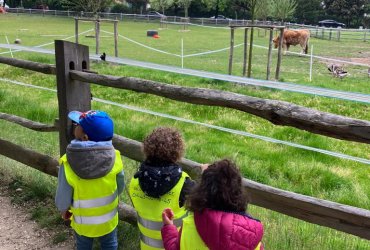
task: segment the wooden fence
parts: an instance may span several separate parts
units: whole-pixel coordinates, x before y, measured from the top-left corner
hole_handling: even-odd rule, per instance
[[[90,83],[95,83],[100,85],[156,95],[179,101],[202,105],[227,107],[249,113],[268,120],[277,125],[291,126],[311,132],[345,140],[355,141],[370,144],[370,122],[317,111],[285,102],[256,98],[229,92],[198,88],[191,88],[175,86],[152,81],[128,77],[117,77],[106,75],[100,75],[89,71],[89,47],[64,41],[56,41],[55,47],[56,53],[56,66],[3,57],[0,57],[0,63],[6,64],[46,74],[56,74],[59,106],[59,119],[55,125],[48,125],[35,122],[9,114],[0,113],[0,118],[40,132],[59,131],[60,145],[60,155],[64,154],[67,145],[71,139],[71,123],[67,118],[68,112],[72,110],[90,110],[91,103]],[[302,195],[267,186],[247,179],[243,179],[243,184],[246,189],[252,204],[282,213],[305,221],[324,226],[355,235],[370,240],[370,211],[363,209]],[[6,140],[0,139],[0,154],[15,160],[52,176],[56,176],[58,161],[50,157],[22,147]],[[141,151],[141,143],[115,134],[113,141],[114,146],[124,156],[137,161],[142,161],[144,157]],[[126,204],[120,204],[120,219],[132,224],[136,224],[136,213],[132,207]],[[193,178],[197,178],[200,173],[200,164],[183,158],[180,163],[185,171]]]

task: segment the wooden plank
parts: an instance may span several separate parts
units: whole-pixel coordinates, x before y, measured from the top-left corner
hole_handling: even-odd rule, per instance
[[[243,62],[243,76],[246,76],[247,65],[248,49],[248,28],[245,28],[244,31],[244,45]]]
[[[115,57],[118,57],[118,29],[117,25],[118,27],[118,22],[114,22],[114,37],[115,53]]]
[[[99,54],[100,42],[100,21],[98,18],[95,22],[95,32],[96,48],[96,54]]]
[[[107,75],[100,75],[87,73],[74,70],[70,72],[72,79],[90,83],[95,83],[100,85],[146,93],[164,97],[174,100],[201,105],[216,106],[231,108],[252,114],[267,120],[276,125],[280,125],[289,126],[315,133],[339,139],[366,143],[370,144],[370,121],[360,120],[323,112],[286,102],[252,97],[230,92],[210,89],[183,87],[174,85],[159,83],[154,81],[128,77],[115,77]]]
[[[250,197],[252,204],[263,207],[315,224],[332,228],[370,240],[370,211],[365,209],[358,208],[329,201],[324,200],[295,193],[286,191],[265,185],[249,180],[243,179],[243,183]]]
[[[26,69],[42,73],[47,74],[56,74],[56,69],[54,65],[45,64],[36,62],[28,61],[20,59],[11,58],[5,57],[0,56],[0,63],[2,63],[20,68]]]
[[[75,18],[75,43],[78,44],[78,35],[79,37],[78,32],[79,32],[78,29],[78,18]]]
[[[282,58],[282,51],[283,39],[284,29],[282,28],[281,27],[280,32],[279,43],[278,52],[277,67],[276,65],[275,79],[278,80],[279,80],[280,74],[280,70]]]
[[[266,79],[269,80],[270,78],[271,69],[272,57],[272,52],[273,36],[273,29],[270,29],[269,42],[268,53],[267,70]]]
[[[231,75],[232,73],[233,56],[234,46],[234,30],[232,27],[230,30],[230,46],[229,59],[229,63],[228,74]]]
[[[22,126],[30,129],[35,131],[44,132],[53,132],[58,131],[58,128],[54,125],[48,125],[36,122],[20,117],[13,115],[8,114],[0,112],[0,119],[6,120],[6,121],[15,123]]]
[[[272,210],[312,223],[331,228],[358,236],[366,239],[370,239],[370,211],[363,209],[311,197],[286,191],[259,183],[243,178],[242,183],[250,199],[250,203],[262,207]],[[43,172],[53,176],[57,176],[57,167],[58,162],[50,157],[24,148],[7,141],[0,139],[0,154],[23,163]],[[121,136],[115,135],[113,141],[115,148],[119,150],[121,154],[134,160],[141,161],[145,158],[141,149],[142,145],[141,143]],[[197,179],[200,174],[200,164],[183,158],[180,163],[184,171],[188,173],[193,179]],[[120,206],[120,219],[124,220],[135,225],[136,219],[136,214],[132,207],[125,205]]]
[[[33,168],[49,175],[57,177],[58,175],[58,170],[57,166],[59,165],[58,161],[51,157],[50,156],[41,154],[34,151],[15,144],[11,142],[4,140],[0,138],[0,154],[9,158],[15,160]]]
[[[55,53],[57,72],[57,85],[58,99],[59,113],[60,133],[59,137],[60,147],[60,154],[62,155],[65,153],[66,147],[72,138],[71,123],[67,116],[69,112],[74,110],[83,111],[91,110],[91,98],[90,85],[71,79],[69,72],[73,69],[78,70],[89,69],[89,48],[86,46],[69,42],[60,40],[55,40]]]

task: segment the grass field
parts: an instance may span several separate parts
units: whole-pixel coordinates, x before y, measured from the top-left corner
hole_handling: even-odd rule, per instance
[[[187,145],[186,158],[201,162],[210,162],[225,157],[231,158],[237,162],[246,178],[282,189],[358,207],[370,210],[370,169],[368,165],[304,150],[232,134],[212,129],[100,103],[93,101],[92,108],[106,110],[115,120],[115,133],[140,141],[156,126],[173,126],[182,131]],[[92,85],[94,97],[197,121],[274,138],[363,158],[370,159],[370,146],[365,144],[342,141],[313,134],[293,128],[275,126],[264,120],[248,114],[225,108],[192,105],[144,94]],[[282,100],[323,111],[370,121],[369,105],[341,100],[261,88],[244,87],[224,82],[111,64],[100,62],[91,64],[91,69],[103,74],[138,77],[183,86],[219,89],[267,99]],[[265,224],[265,249],[311,249],[319,247],[323,249],[370,249],[369,242],[343,233],[310,224],[257,207],[250,206],[251,213]],[[177,54],[181,54],[181,38],[185,41],[185,55],[224,48],[229,45],[229,31],[225,29],[208,29],[200,27],[191,27],[189,32],[179,32],[177,26],[170,26],[165,30],[160,30],[160,39],[146,38],[146,30],[159,28],[157,23],[119,23],[119,34],[151,47]],[[29,46],[41,45],[63,37],[57,35],[72,36],[74,31],[74,19],[27,16],[1,15],[0,27],[12,27],[0,30],[0,43],[6,43],[5,34],[11,42],[18,37],[22,39],[22,45]],[[308,81],[309,58],[290,55],[283,58],[282,80],[301,84],[369,94],[369,80],[366,68],[348,66],[351,76],[341,80],[329,76],[325,63],[315,62],[313,82]],[[10,113],[33,120],[51,124],[58,115],[56,93],[15,85],[0,80],[0,112]],[[0,120],[1,138],[6,139],[57,158],[59,150],[57,134],[33,132]],[[315,54],[328,57],[353,58],[369,55],[370,44],[362,42],[331,42],[311,38]],[[181,65],[180,58],[154,52],[120,39],[119,56],[176,66]],[[0,77],[49,88],[56,89],[55,77],[2,65],[0,69]],[[185,58],[185,67],[226,73],[228,51],[205,56]],[[262,79],[265,75],[266,50],[254,48],[253,76]],[[30,53],[18,52],[13,54],[17,58],[54,64],[54,57]],[[3,171],[14,168],[16,172],[21,172],[24,167],[0,156],[0,166]],[[100,50],[113,55],[113,37],[103,37]],[[128,181],[137,166],[135,162],[125,159]],[[242,50],[240,46],[236,51],[235,72],[241,72],[241,60]],[[93,39],[82,36],[80,42],[90,46],[90,52],[95,51]],[[125,246],[136,246],[137,241],[128,236],[123,241]],[[256,44],[266,46],[268,37],[256,36]],[[51,194],[55,188],[55,180],[47,180]],[[83,23],[80,31],[92,29],[92,24]],[[237,32],[236,44],[241,42],[242,32]],[[113,27],[104,24],[102,29],[111,32]],[[31,170],[27,175],[31,180],[35,174]],[[51,44],[45,48],[54,48]],[[292,50],[299,51],[299,47]],[[43,35],[56,35],[51,37]]]

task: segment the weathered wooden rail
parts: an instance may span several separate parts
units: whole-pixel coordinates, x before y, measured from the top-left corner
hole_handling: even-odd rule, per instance
[[[252,97],[230,92],[200,88],[181,87],[175,85],[165,84],[153,81],[129,77],[119,77],[107,75],[101,75],[74,70],[70,70],[69,75],[71,79],[87,83],[94,83],[105,86],[162,96],[173,100],[202,105],[226,107],[246,112],[267,120],[276,125],[289,126],[308,131],[314,133],[339,139],[366,143],[370,143],[370,122],[366,121],[323,112],[286,102]],[[56,74],[55,66],[51,65],[31,62],[23,60],[0,57],[0,63],[6,64],[47,74]]]
[[[370,143],[370,122],[345,117],[317,111],[285,102],[261,99],[223,91],[197,88],[188,88],[128,77],[123,78],[86,73],[89,69],[88,48],[84,46],[62,41],[56,41],[56,58],[57,66],[48,65],[0,57],[0,63],[6,64],[47,74],[57,74],[57,82],[59,106],[59,122],[53,126],[33,122],[26,119],[7,114],[0,113],[0,118],[34,130],[48,132],[58,130],[60,137],[60,153],[64,154],[66,145],[71,141],[70,124],[66,116],[70,110],[86,110],[90,108],[91,102],[90,86],[86,82],[95,83],[106,86],[125,89],[162,96],[171,99],[195,104],[227,107],[247,112],[268,120],[277,125],[287,125],[313,132],[341,139],[366,143]],[[363,209],[289,192],[244,179],[243,184],[253,204],[291,216],[299,219],[345,232],[370,240],[370,211]],[[0,138],[0,154],[25,164],[50,175],[56,176],[58,162],[49,156],[40,154]],[[125,156],[137,161],[143,160],[143,155],[141,149],[141,143],[115,134],[113,140],[114,146]],[[135,224],[136,216],[135,209],[124,203],[120,208],[120,219]],[[200,173],[199,164],[183,158],[180,163],[183,167],[193,178],[197,178]]]

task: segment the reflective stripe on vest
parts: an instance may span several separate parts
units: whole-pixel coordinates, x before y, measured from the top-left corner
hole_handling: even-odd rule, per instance
[[[100,198],[87,200],[74,200],[72,206],[76,208],[89,208],[98,207],[110,204],[111,203],[116,199],[118,194],[117,189],[112,195]]]
[[[147,245],[152,247],[155,248],[163,249],[164,248],[162,240],[161,240],[150,238],[142,234],[140,234],[140,237],[141,241]]]
[[[138,215],[138,222],[144,227],[151,230],[155,230],[160,231],[163,225],[163,222],[154,221],[142,218],[142,217]],[[182,223],[182,220],[188,215],[186,214],[181,217],[182,218],[174,219],[173,222],[176,227],[181,227]]]
[[[120,152],[115,149],[115,158],[113,167],[105,176],[94,179],[85,179],[78,177],[69,164],[65,154],[60,160],[63,165],[67,182],[73,188],[73,200],[70,209],[72,213],[71,222],[71,227],[75,230],[77,234],[88,237],[99,237],[107,234],[113,231],[116,227],[118,223],[118,195],[116,179],[117,174],[121,172],[123,168]]]
[[[138,225],[141,235],[141,249],[149,250],[156,249],[163,249],[161,234],[160,230],[163,225],[162,220],[162,211],[166,208],[170,208],[174,211],[175,217],[176,225],[180,227],[182,218],[186,215],[186,211],[184,207],[179,208],[179,197],[186,178],[189,177],[185,172],[182,172],[181,178],[175,186],[168,192],[159,198],[148,197],[141,189],[137,178],[132,179],[129,186],[130,196],[134,206],[138,214]],[[160,247],[158,242],[161,242]]]
[[[80,224],[84,224],[93,225],[102,224],[107,222],[112,219],[117,214],[118,210],[116,209],[115,209],[110,212],[103,215],[97,216],[74,216],[75,223]]]

